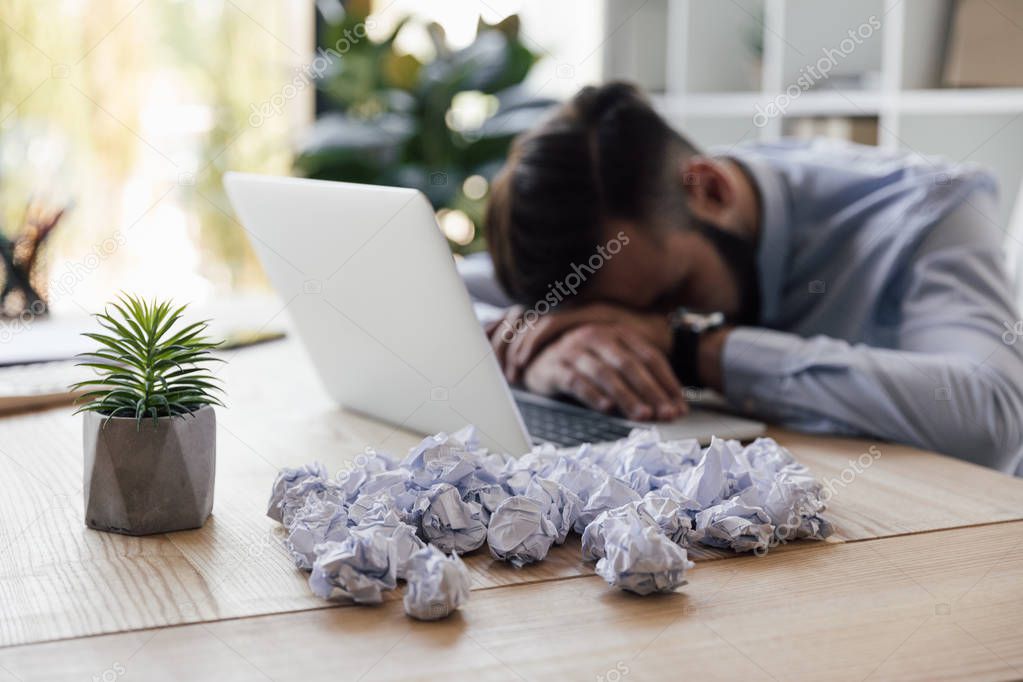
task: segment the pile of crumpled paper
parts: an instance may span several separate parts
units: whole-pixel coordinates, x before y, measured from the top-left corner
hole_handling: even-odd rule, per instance
[[[427,437],[402,460],[372,450],[354,467],[331,477],[320,463],[281,471],[274,483],[267,514],[286,527],[285,543],[299,568],[310,571],[310,587],[320,597],[346,596],[359,603],[380,603],[384,591],[396,589],[398,579],[406,580],[405,603],[407,614],[420,619],[443,618],[466,601],[469,593],[469,576],[459,556],[488,544],[491,555],[519,567],[544,559],[552,545],[564,543],[570,531],[581,534],[583,556],[610,585],[640,594],[672,590],[685,583],[685,571],[693,566],[685,548],[698,544],[741,552],[766,550],[777,543],[800,538],[822,539],[832,532],[822,513],[821,484],[776,441],[763,437],[744,447],[736,441],[716,439],[703,450],[695,440],[662,441],[655,429],[633,431],[626,440],[561,450],[548,444],[518,458],[481,449],[473,427]]]

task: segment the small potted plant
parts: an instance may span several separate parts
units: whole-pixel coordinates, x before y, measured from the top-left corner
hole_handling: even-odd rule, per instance
[[[83,334],[101,345],[96,351],[84,355],[80,365],[95,370],[95,376],[72,387],[84,402],[76,412],[84,412],[84,478],[85,522],[91,528],[133,535],[144,535],[201,527],[211,512],[214,492],[216,436],[214,405],[223,406],[214,393],[221,390],[207,365],[216,360],[210,353],[217,345],[205,336],[207,322],[180,323],[185,306],[175,307],[168,302],[147,301],[124,294],[95,317],[104,332]]]

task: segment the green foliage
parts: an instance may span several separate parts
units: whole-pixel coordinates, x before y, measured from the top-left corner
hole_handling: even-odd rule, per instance
[[[178,325],[186,306],[174,308],[170,302],[146,301],[130,295],[123,295],[101,313],[94,315],[106,333],[86,333],[82,334],[99,343],[100,349],[83,355],[79,366],[96,369],[97,377],[72,385],[71,390],[86,392],[78,399],[86,402],[75,412],[92,411],[109,417],[134,417],[140,428],[143,418],[152,417],[154,424],[159,417],[184,416],[206,405],[223,405],[213,394],[221,389],[205,365],[218,360],[209,353],[220,344],[203,335],[207,327],[207,321]]]
[[[513,137],[539,122],[555,100],[532,97],[522,84],[538,57],[520,40],[519,19],[513,15],[494,25],[480,21],[474,43],[455,51],[447,43],[442,27],[434,23],[425,27],[433,43],[435,57],[428,63],[394,49],[395,38],[411,19],[404,20],[386,39],[375,43],[366,34],[368,2],[350,2],[342,20],[326,24],[319,41],[330,64],[316,83],[328,110],[310,130],[295,161],[296,171],[311,178],[411,187],[421,190],[435,207],[463,210],[477,226],[482,226],[486,196],[467,197],[462,189],[465,178],[479,174],[489,181],[502,165]],[[455,98],[469,92],[490,108],[481,126],[468,129],[453,118]],[[480,230],[470,245],[451,245],[463,254],[483,248]]]

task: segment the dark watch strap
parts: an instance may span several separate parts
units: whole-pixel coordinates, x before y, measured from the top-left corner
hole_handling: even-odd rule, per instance
[[[698,352],[701,333],[688,326],[677,326],[673,332],[673,347],[669,358],[671,366],[680,383],[685,387],[702,387],[699,377],[698,366]]]

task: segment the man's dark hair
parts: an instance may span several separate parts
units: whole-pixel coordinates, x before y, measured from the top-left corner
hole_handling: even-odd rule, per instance
[[[493,182],[486,220],[488,245],[500,284],[513,299],[528,304],[543,299],[552,284],[565,278],[573,264],[585,263],[606,238],[605,225],[610,219],[627,219],[652,224],[686,225],[689,214],[677,181],[677,163],[697,150],[666,123],[633,85],[616,82],[599,87],[586,87],[559,108],[549,120],[515,140],[505,166]]]

